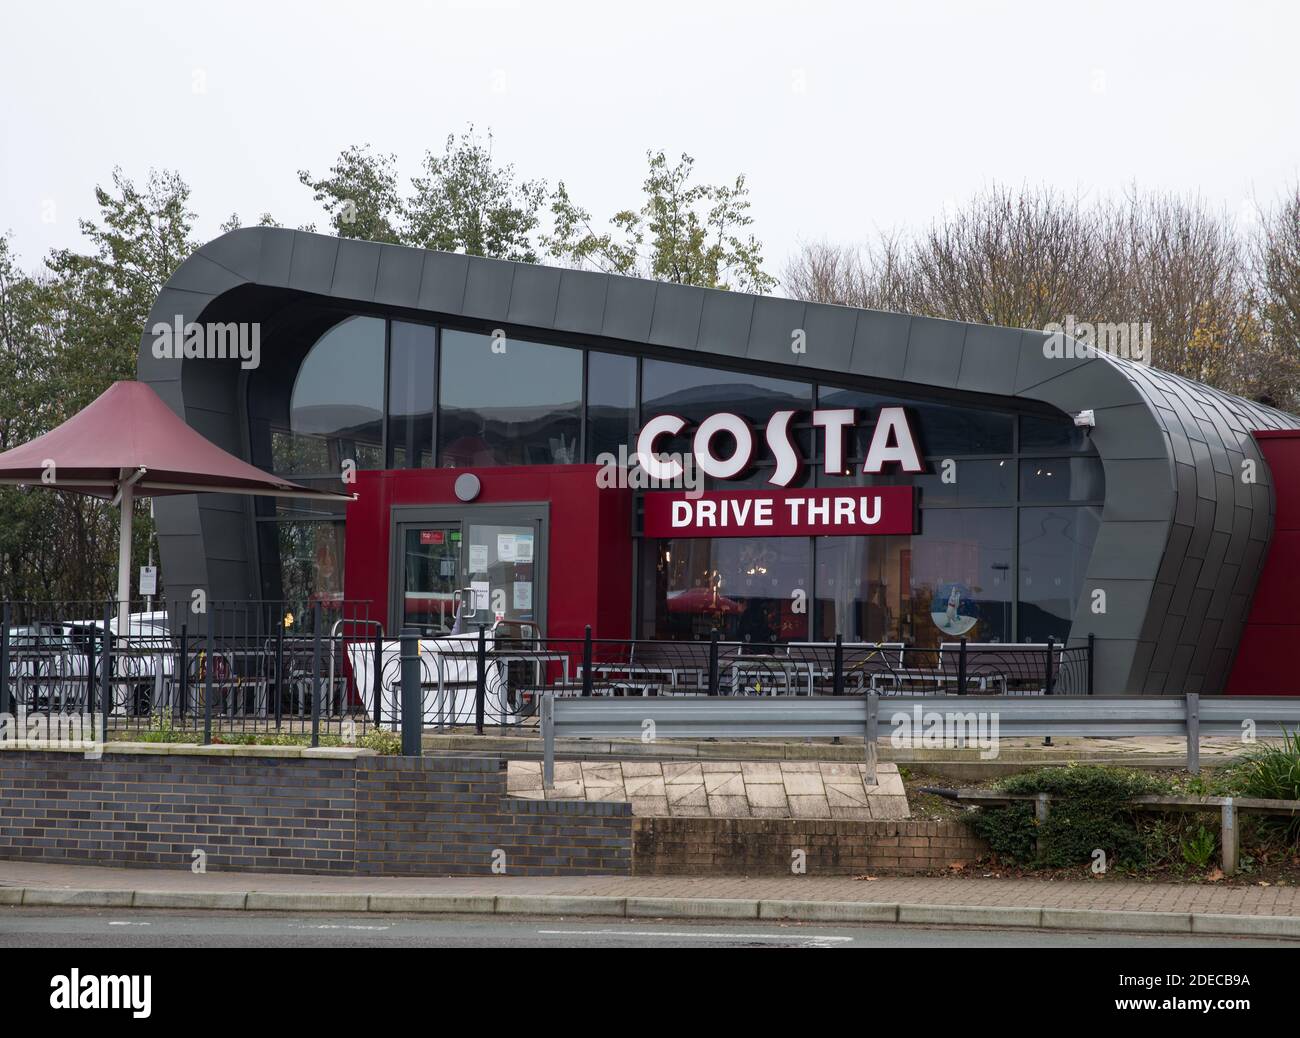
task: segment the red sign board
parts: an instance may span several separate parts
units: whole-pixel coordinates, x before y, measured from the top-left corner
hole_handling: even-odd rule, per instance
[[[444,543],[445,537],[445,532],[440,530],[422,530],[420,533],[420,541],[421,545],[440,545]]]
[[[829,536],[911,534],[916,529],[913,487],[892,486],[872,488],[779,490],[713,491],[694,497],[687,491],[647,493],[644,497],[644,532],[647,537],[670,538],[781,536]]]

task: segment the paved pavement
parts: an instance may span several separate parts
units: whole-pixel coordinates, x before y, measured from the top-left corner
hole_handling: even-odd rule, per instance
[[[830,949],[919,947],[928,948],[967,947],[974,943],[969,931],[940,927],[818,924],[715,920],[704,922],[565,918],[465,917],[300,913],[192,912],[102,909],[32,909],[0,913],[0,947],[115,948],[168,947],[379,947],[730,948],[751,947]],[[975,940],[983,948],[1101,947],[1174,948],[1182,947],[1277,947],[1275,940],[1228,937],[1028,931],[982,929]]]
[[[630,802],[634,815],[665,817],[872,819],[902,820],[910,817],[905,791],[896,764],[880,764],[874,784],[866,784],[866,764],[854,762],[775,761],[642,761],[562,761],[555,764],[555,785],[549,790],[543,790],[541,761],[512,760],[508,763],[507,788],[510,794],[524,798]]]
[[[178,870],[124,869],[0,862],[0,905],[293,910],[579,915],[656,918],[780,919],[908,924],[1018,926],[1032,928],[1300,937],[1300,887],[1146,883],[1110,879],[1087,881],[938,877],[888,877],[872,880],[803,877],[582,877],[384,878],[193,872]]]

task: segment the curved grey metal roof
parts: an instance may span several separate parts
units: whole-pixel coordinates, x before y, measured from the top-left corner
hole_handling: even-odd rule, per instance
[[[402,247],[275,228],[235,230],[203,246],[180,266],[159,295],[142,338],[138,373],[187,421],[225,449],[247,456],[240,383],[228,366],[154,358],[149,329],[158,321],[200,321],[212,306],[255,288],[239,309],[254,316],[271,293],[307,293],[341,302],[472,319],[715,358],[781,365],[818,372],[1037,401],[1069,413],[1092,408],[1097,420],[1091,437],[1105,468],[1106,503],[1072,630],[1072,642],[1097,635],[1097,692],[1220,691],[1225,684],[1271,534],[1274,503],[1268,467],[1251,434],[1256,429],[1300,428],[1297,418],[1162,371],[1100,354],[1062,358],[1047,357],[1045,333],[848,308]],[[157,510],[160,544],[171,587],[204,587],[212,600],[256,598],[251,524],[244,501],[198,496],[161,503]],[[793,330],[805,330],[806,353],[791,352]],[[1105,612],[1093,612],[1094,590],[1105,591]],[[1243,479],[1245,461],[1254,461],[1255,483]]]

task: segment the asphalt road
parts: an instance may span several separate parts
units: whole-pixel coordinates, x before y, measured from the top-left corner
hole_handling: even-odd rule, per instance
[[[50,908],[0,908],[0,947],[107,948],[170,947],[402,947],[741,948],[943,948],[976,946],[993,948],[1120,947],[1178,948],[1191,947],[1296,947],[1294,942],[1218,937],[1153,936],[884,925],[836,925],[758,921],[621,920],[550,917],[425,916]]]

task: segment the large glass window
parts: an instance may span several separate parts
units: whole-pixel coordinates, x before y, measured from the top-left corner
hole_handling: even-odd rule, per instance
[[[1100,523],[1100,507],[1045,507],[1020,509],[1019,550],[1019,640],[1043,642],[1050,636],[1060,643],[1068,638],[1076,604],[1082,592],[1085,573]]]
[[[389,394],[388,411],[390,468],[427,468],[433,465],[433,433],[435,390],[436,330],[431,326],[395,321],[391,323],[389,355]]]
[[[803,538],[708,538],[648,541],[646,553],[651,577],[642,588],[646,594],[644,636],[671,639],[705,639],[716,626],[724,639],[764,644],[809,638],[808,607],[811,554],[810,540]]]
[[[807,409],[811,407],[812,388],[809,384],[699,366],[646,359],[642,371],[642,418],[672,413],[694,423],[712,414],[725,411],[738,414],[752,424],[765,424],[775,411],[785,409]]]
[[[622,445],[630,457],[635,452],[637,402],[636,397],[636,358],[592,351],[587,354],[587,461],[594,462],[600,455],[608,453],[617,458]]]
[[[290,394],[289,429],[272,431],[272,452],[276,471],[285,474],[342,473],[344,461],[353,461],[358,468],[383,468],[383,449],[385,322],[378,318],[352,317],[331,328],[314,344],[299,367]]]
[[[1020,461],[1020,495],[1023,502],[1078,502],[1101,501],[1104,496],[1104,471],[1100,459],[1093,457],[1072,457],[1068,458],[1037,458]]]
[[[820,387],[819,406],[825,408],[856,408],[859,413],[859,426],[854,440],[854,459],[864,459],[874,425],[874,418],[881,406],[903,406],[907,409],[923,455],[934,456],[996,454],[1011,454],[1014,446],[1014,415],[993,410],[972,408],[831,387]]]
[[[578,461],[582,388],[582,352],[576,349],[445,329],[441,339],[439,422],[439,465],[456,468],[535,464],[572,464]]]

